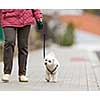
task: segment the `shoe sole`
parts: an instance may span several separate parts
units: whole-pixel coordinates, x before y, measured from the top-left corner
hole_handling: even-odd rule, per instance
[[[19,82],[22,82],[25,83],[23,82],[27,83],[29,81],[23,81],[20,79],[19,78]]]
[[[46,79],[44,79],[48,82],[50,82],[50,80]]]

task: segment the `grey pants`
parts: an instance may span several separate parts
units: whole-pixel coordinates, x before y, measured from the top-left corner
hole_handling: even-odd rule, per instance
[[[16,40],[16,36],[17,34],[18,48],[18,57],[19,73],[18,72],[19,76],[22,75],[26,75],[26,67],[27,63],[28,49],[28,38],[30,29],[30,25],[25,26],[20,28],[10,27],[4,27],[5,40],[4,49],[4,58],[3,56],[4,64],[4,74],[11,74],[13,63],[13,59],[14,49]]]

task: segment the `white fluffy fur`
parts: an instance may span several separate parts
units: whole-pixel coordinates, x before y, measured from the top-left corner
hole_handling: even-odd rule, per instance
[[[56,82],[57,80],[58,69],[60,66],[60,65],[57,59],[56,58],[54,53],[52,52],[50,53],[46,56],[44,60],[45,74],[45,78],[47,81],[48,82],[53,81],[51,82]],[[53,73],[52,75],[49,71],[48,71],[46,67],[48,67],[50,71],[54,70],[54,69],[57,65],[58,67],[57,68]],[[52,62],[49,62],[50,61]]]

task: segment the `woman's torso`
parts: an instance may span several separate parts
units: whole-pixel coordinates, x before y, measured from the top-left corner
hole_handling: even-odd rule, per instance
[[[22,27],[26,25],[30,25],[34,23],[34,19],[31,9],[2,9],[1,14],[1,21],[2,27],[10,26],[15,27]]]

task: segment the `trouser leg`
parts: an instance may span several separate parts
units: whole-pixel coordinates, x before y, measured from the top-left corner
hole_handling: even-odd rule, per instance
[[[17,36],[18,42],[18,57],[19,71],[19,76],[22,75],[26,75],[26,67],[27,63],[28,51],[28,40],[30,28],[30,25],[27,25],[27,26],[20,28],[19,27],[17,31],[18,33],[18,38]]]
[[[16,29],[12,27],[5,27],[4,30],[5,39],[4,48],[4,54],[3,58],[4,62],[4,74],[11,74],[13,62],[13,57],[14,49],[16,38]]]

